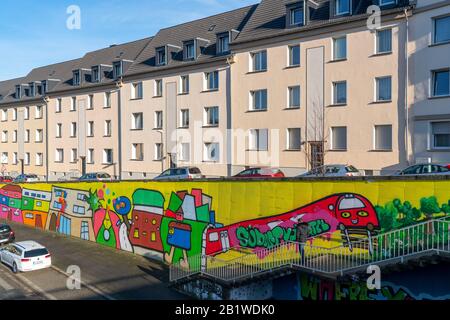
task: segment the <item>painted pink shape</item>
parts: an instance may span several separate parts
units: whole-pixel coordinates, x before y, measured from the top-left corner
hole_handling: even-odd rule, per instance
[[[14,208],[10,208],[10,209],[12,213],[12,221],[14,222],[23,224],[23,220],[22,211],[19,209]]]
[[[100,200],[101,198],[103,201],[104,197],[104,191],[101,189],[97,191],[97,194]]]
[[[7,219],[8,215],[8,213],[9,207],[4,205],[0,205],[0,218],[5,219]]]

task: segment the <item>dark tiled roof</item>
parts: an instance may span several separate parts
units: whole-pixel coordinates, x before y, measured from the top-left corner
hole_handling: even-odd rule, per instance
[[[253,5],[213,16],[182,24],[172,27],[160,30],[156,35],[150,44],[148,44],[136,61],[129,69],[126,75],[131,75],[143,72],[149,72],[175,66],[181,66],[188,63],[182,60],[182,54],[183,42],[199,38],[209,40],[195,61],[207,61],[212,58],[216,57],[216,44],[217,34],[236,30],[241,31],[243,27],[253,12],[257,5]],[[172,45],[180,48],[174,59],[171,59],[167,66],[155,67],[155,48]]]
[[[277,36],[292,32],[295,30],[309,29],[334,22],[351,20],[358,16],[366,15],[367,8],[371,5],[376,4],[377,0],[352,0],[352,16],[334,17],[330,15],[330,0],[314,0],[315,5],[310,6],[309,19],[310,20],[306,26],[295,28],[286,28],[286,5],[302,1],[284,0],[262,0],[249,21],[245,26],[234,43],[240,43],[258,39]],[[397,5],[386,7],[386,10],[408,6],[409,0],[399,0]]]
[[[13,94],[15,90],[15,86],[19,84],[23,83],[23,79],[25,79],[23,76],[22,78],[18,78],[4,81],[0,81],[0,96],[1,96],[0,100],[0,104],[4,103],[4,101],[8,101],[9,97],[9,96]]]

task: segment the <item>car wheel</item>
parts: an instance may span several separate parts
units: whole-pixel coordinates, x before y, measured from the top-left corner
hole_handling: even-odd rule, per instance
[[[16,263],[14,261],[12,268],[13,273],[18,273],[18,268]]]

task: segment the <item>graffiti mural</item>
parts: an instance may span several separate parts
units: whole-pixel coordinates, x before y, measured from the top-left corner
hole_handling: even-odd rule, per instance
[[[296,229],[299,222],[308,224],[311,245],[328,243],[332,246],[334,240],[346,244],[352,253],[352,243],[357,239],[370,239],[377,234],[421,222],[427,219],[450,216],[450,183],[446,181],[431,182],[404,182],[399,186],[398,182],[371,183],[357,182],[342,184],[330,182],[323,183],[316,191],[311,191],[315,182],[232,182],[200,182],[156,183],[152,182],[37,184],[0,186],[0,218],[98,243],[120,250],[139,253],[148,252],[157,254],[167,263],[180,263],[183,267],[189,268],[189,257],[201,254],[218,256],[232,253],[233,249],[243,249],[255,251],[274,247],[285,242],[296,240]]]

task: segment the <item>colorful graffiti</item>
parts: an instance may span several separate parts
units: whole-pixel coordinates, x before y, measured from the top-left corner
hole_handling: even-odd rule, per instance
[[[331,182],[323,185],[315,193],[305,194],[315,182],[284,182],[280,184],[269,182],[246,182],[160,183],[88,183],[13,185],[3,185],[0,189],[0,218],[91,241],[117,249],[141,254],[147,252],[156,253],[167,263],[178,263],[189,268],[189,257],[200,254],[213,255],[224,255],[231,252],[233,248],[241,248],[255,251],[276,246],[284,242],[296,240],[296,228],[299,223],[308,223],[310,241],[342,241],[348,245],[351,251],[353,239],[370,238],[376,234],[420,222],[428,218],[450,216],[450,183],[446,181],[437,181],[433,183],[426,182],[424,187],[417,186],[413,189],[421,191],[405,198],[405,189],[412,187],[405,183],[399,188],[396,182],[379,184],[335,184]],[[361,190],[357,194],[346,190]],[[408,182],[417,185],[421,182]]]

